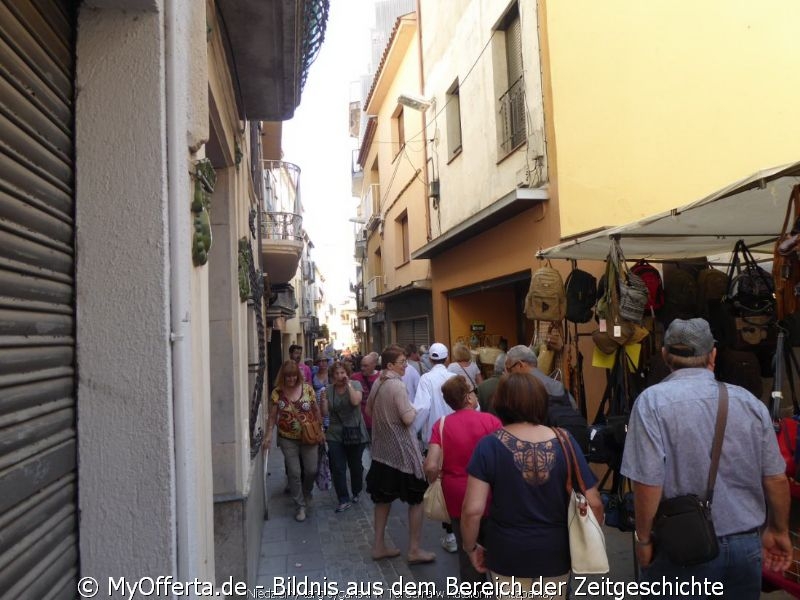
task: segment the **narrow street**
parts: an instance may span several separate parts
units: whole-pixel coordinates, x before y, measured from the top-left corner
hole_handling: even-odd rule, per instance
[[[373,504],[365,492],[360,502],[344,513],[335,513],[336,499],[333,490],[321,493],[316,487],[308,519],[301,523],[295,521],[291,499],[284,492],[286,481],[281,451],[274,446],[269,453],[269,473],[267,486],[269,497],[269,517],[265,522],[262,539],[257,585],[288,598],[307,598],[326,597],[325,591],[316,594],[312,591],[314,585],[328,585],[328,597],[369,597],[368,590],[375,592],[379,584],[384,594],[373,593],[372,597],[390,598],[392,589],[399,590],[398,585],[407,586],[402,597],[411,598],[414,587],[444,593],[434,597],[447,597],[448,578],[458,577],[458,556],[447,552],[440,546],[441,528],[438,523],[426,521],[423,530],[423,547],[436,552],[437,557],[434,563],[410,567],[402,556],[389,560],[373,561],[370,556],[373,531]],[[611,570],[607,578],[612,582],[634,581],[631,534],[604,527]],[[404,551],[407,547],[408,532],[406,506],[396,501],[392,506],[387,532],[388,542]],[[767,594],[762,592],[762,599],[781,600],[792,598],[788,593],[779,591]],[[359,591],[353,596],[337,596],[330,587],[335,585],[341,594],[354,584]],[[283,591],[275,587],[276,579],[286,587]],[[310,584],[309,592],[298,586]],[[365,452],[365,467],[370,462]],[[597,576],[586,581],[598,581]]]

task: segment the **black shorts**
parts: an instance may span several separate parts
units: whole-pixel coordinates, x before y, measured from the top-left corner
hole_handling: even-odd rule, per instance
[[[374,503],[390,503],[396,499],[412,505],[421,503],[428,484],[424,479],[419,479],[413,475],[406,473],[377,461],[373,460],[366,478],[366,489]]]

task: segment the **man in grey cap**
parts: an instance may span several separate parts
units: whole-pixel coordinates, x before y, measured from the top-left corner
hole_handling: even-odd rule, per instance
[[[737,598],[759,598],[762,566],[780,572],[790,567],[793,547],[788,532],[790,498],[784,460],[781,456],[768,410],[761,401],[742,388],[728,384],[729,407],[714,491],[711,513],[720,548],[718,557],[701,565],[685,567],[674,564],[654,545],[653,524],[660,500],[690,493],[705,499],[720,388],[714,378],[716,350],[708,323],[702,318],[674,319],[665,334],[662,354],[671,374],[660,383],[646,389],[635,401],[630,420],[621,469],[621,473],[633,481],[636,527],[636,555],[643,570],[642,579],[649,581],[686,581],[706,579],[723,584],[726,595],[735,592]]]
[[[548,376],[539,369],[537,356],[527,345],[517,345],[508,350],[505,356],[505,369],[506,373],[527,372],[531,374],[542,382],[548,394],[548,400],[547,425],[565,429],[571,433],[585,454],[588,449],[588,424],[586,420],[578,411],[572,395],[566,390],[562,383]]]

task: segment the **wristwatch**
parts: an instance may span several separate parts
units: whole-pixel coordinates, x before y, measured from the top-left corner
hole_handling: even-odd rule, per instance
[[[647,546],[653,544],[652,537],[650,537],[646,540],[641,540],[638,534],[638,531],[634,531],[634,535],[635,543],[638,545],[643,546]]]

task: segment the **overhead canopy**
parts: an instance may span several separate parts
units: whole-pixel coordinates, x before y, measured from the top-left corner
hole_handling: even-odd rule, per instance
[[[686,258],[720,254],[731,251],[737,239],[743,239],[748,247],[765,249],[773,243],[781,228],[792,187],[800,182],[800,161],[791,164],[760,171],[704,198],[683,206],[621,226],[609,227],[562,243],[536,253],[539,258],[551,258],[604,260],[609,252],[609,239],[618,236],[626,259],[647,258],[652,260]]]

